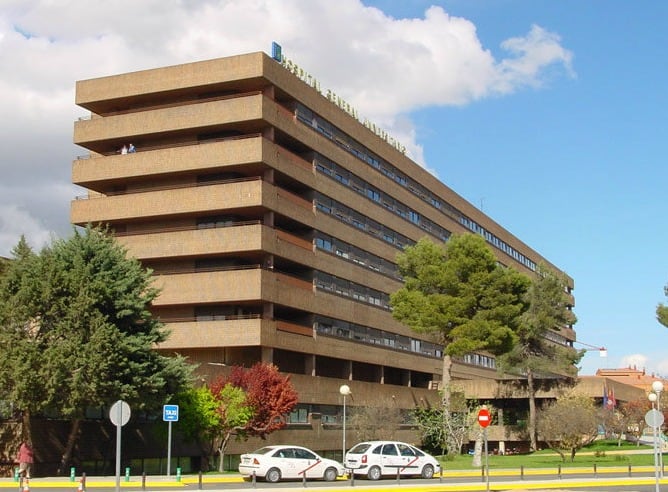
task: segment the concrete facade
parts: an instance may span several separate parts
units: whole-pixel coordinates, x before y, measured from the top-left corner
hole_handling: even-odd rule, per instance
[[[342,397],[337,389],[344,383],[351,387],[350,407],[391,405],[403,411],[438,402],[437,385],[441,378],[442,347],[391,318],[388,295],[402,285],[395,266],[396,254],[425,235],[442,242],[452,233],[474,232],[484,235],[501,263],[531,274],[540,261],[559,269],[403,154],[395,141],[369,124],[361,123],[349,109],[304,81],[285,65],[260,52],[81,81],[76,83],[76,104],[90,111],[90,117],[74,122],[74,142],[88,151],[72,163],[72,181],[86,192],[71,203],[71,221],[76,224],[107,224],[133,256],[155,271],[155,284],[163,290],[152,308],[172,334],[158,350],[179,353],[200,364],[201,377],[206,380],[237,364],[249,365],[259,360],[272,362],[291,376],[301,400],[286,430],[271,436],[269,441],[298,441],[320,451],[340,450]],[[466,396],[479,399],[485,394],[473,381],[498,382],[493,358],[487,354],[476,354],[455,362],[454,377],[471,385]],[[576,336],[571,326],[554,334],[554,342],[571,346]],[[247,451],[254,443],[233,443],[231,453]],[[415,433],[406,425],[399,436],[415,442]],[[118,149],[133,143],[136,153],[121,154]]]

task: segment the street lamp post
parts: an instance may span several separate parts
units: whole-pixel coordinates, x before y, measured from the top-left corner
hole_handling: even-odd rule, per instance
[[[342,462],[345,461],[346,445],[346,397],[351,394],[351,390],[349,386],[344,384],[340,386],[339,391],[343,398],[343,408],[342,431]]]
[[[660,474],[659,471],[659,464],[657,450],[657,417],[655,408],[655,404],[657,400],[657,394],[653,392],[649,392],[648,398],[652,406],[652,410],[647,414],[651,413],[652,416],[647,423],[651,423],[653,434],[653,444],[654,464],[655,472],[656,492],[660,492],[659,483]]]
[[[657,429],[658,438],[657,447],[658,458],[659,472],[662,479],[663,477],[663,439],[661,427]],[[652,383],[652,389],[656,396],[656,407],[657,411],[661,413],[661,394],[664,388],[663,382],[657,380]]]

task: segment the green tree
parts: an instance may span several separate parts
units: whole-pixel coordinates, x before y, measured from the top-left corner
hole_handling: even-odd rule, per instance
[[[661,303],[657,307],[656,312],[657,316],[657,320],[663,325],[668,327],[668,306]],[[668,297],[668,284],[664,288],[664,294]]]
[[[230,383],[227,383],[221,388],[213,393],[218,405],[217,411],[219,416],[219,423],[216,432],[215,440],[218,453],[220,458],[219,465],[219,472],[224,471],[224,461],[225,451],[230,439],[233,435],[244,436],[244,430],[255,414],[255,410],[248,401],[247,396],[242,388],[234,386]]]
[[[445,416],[443,407],[416,407],[413,411],[413,418],[421,437],[422,445],[428,449],[442,455],[447,453],[449,446],[455,446],[457,450],[461,450],[470,433],[472,423],[475,419],[473,409],[478,402],[472,401],[468,402],[463,391],[451,391],[450,400],[451,407],[449,414]]]
[[[621,436],[622,433],[627,436],[633,436],[636,440],[637,445],[640,446],[640,440],[646,425],[645,418],[646,412],[652,408],[652,403],[645,397],[621,403],[618,408],[612,410],[622,415],[617,418],[625,423],[625,427],[617,429]]]
[[[216,447],[216,440],[221,424],[221,415],[219,409],[220,404],[207,385],[197,387],[192,387],[178,394],[175,399],[175,403],[179,405],[180,415],[178,429],[185,440],[198,443],[203,449],[203,469],[210,471],[212,462],[211,458]]]
[[[10,263],[8,259],[1,257],[0,258],[0,276],[4,275],[5,272],[8,268]]]
[[[216,434],[216,445],[220,457],[219,470],[222,471],[224,466],[224,450],[233,435],[238,439],[246,439],[252,436],[264,439],[271,433],[284,427],[287,422],[287,417],[298,402],[298,396],[288,376],[281,375],[274,364],[259,362],[248,368],[234,366],[228,375],[219,377],[208,387],[218,401],[218,412],[221,417]]]
[[[108,406],[121,398],[137,411],[157,411],[169,398],[190,383],[191,367],[183,358],[163,356],[154,348],[169,335],[148,309],[159,292],[152,285],[151,273],[136,260],[128,258],[126,250],[102,230],[89,227],[81,231],[77,229],[69,240],[56,240],[38,254],[33,253],[22,238],[13,252],[14,260],[0,282],[0,379],[7,399],[22,412],[25,432],[30,435],[30,416],[50,410],[72,420],[71,431],[61,461],[61,471],[67,468],[86,407]]]
[[[525,373],[529,405],[529,416],[527,429],[530,437],[530,450],[537,450],[536,407],[537,378],[542,374],[563,376],[556,380],[551,376],[548,381],[558,381],[562,383],[569,378],[572,383],[577,375],[577,365],[584,352],[554,342],[549,338],[550,333],[558,333],[561,328],[569,327],[576,322],[576,317],[569,308],[570,303],[566,291],[566,281],[564,277],[541,264],[537,269],[527,293],[528,310],[521,316],[521,322],[517,331],[517,342],[511,350],[497,358],[498,367],[505,372]]]
[[[437,245],[425,237],[398,255],[397,262],[405,284],[391,296],[394,317],[419,333],[431,334],[438,341],[444,345],[443,370],[443,396],[444,418],[448,419],[450,412],[450,390],[452,358],[479,351],[499,355],[511,350],[516,342],[520,316],[526,308],[524,297],[530,281],[527,277],[510,268],[500,266],[492,251],[481,236],[471,234],[454,235],[443,245]],[[458,452],[455,436],[449,439],[449,453]]]
[[[569,394],[559,398],[541,411],[538,422],[538,432],[547,445],[561,456],[563,462],[567,453],[573,462],[577,451],[595,440],[598,434],[599,415],[591,398],[585,395]]]

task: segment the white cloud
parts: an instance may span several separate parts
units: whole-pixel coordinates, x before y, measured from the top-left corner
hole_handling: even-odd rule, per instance
[[[69,183],[71,161],[81,150],[72,145],[72,122],[84,112],[73,104],[75,80],[254,51],[268,51],[274,39],[283,46],[284,53],[357,108],[361,115],[379,124],[407,147],[412,158],[423,164],[423,151],[409,112],[427,106],[468,104],[478,99],[510,93],[527,86],[537,87],[556,70],[571,76],[571,53],[562,47],[558,36],[537,26],[527,26],[528,33],[509,40],[502,47],[510,52],[510,58],[498,60],[478,40],[475,25],[466,19],[452,16],[439,7],[429,7],[420,18],[394,19],[375,8],[366,7],[358,0],[139,0],[1,0],[0,7],[0,114],[2,118],[0,169],[3,186],[12,191],[10,196],[0,195],[5,244],[16,244],[20,230],[8,225],[22,213],[38,241],[51,229],[68,234],[69,201],[74,195]]]
[[[501,61],[498,66],[499,81],[494,84],[495,91],[505,93],[514,91],[524,86],[538,87],[543,84],[544,69],[553,65],[558,65],[564,69],[569,76],[575,76],[572,66],[573,54],[561,46],[559,36],[549,32],[537,25],[533,25],[527,36],[508,39],[502,43],[502,48],[515,56]]]
[[[32,216],[29,212],[14,205],[4,205],[0,204],[0,256],[10,257],[10,252],[18,242],[22,234],[31,247],[37,251],[50,242],[53,235],[38,218]]]
[[[668,359],[662,359],[656,364],[655,371],[654,371],[656,374],[662,376],[660,377],[668,378]]]
[[[649,360],[647,356],[642,354],[632,354],[621,357],[621,367],[626,367],[635,368],[639,370],[647,369],[648,360]]]
[[[647,374],[663,377],[668,377],[668,359],[660,352],[656,352],[649,355],[639,353],[626,355],[622,357],[620,367],[628,367],[643,371]]]

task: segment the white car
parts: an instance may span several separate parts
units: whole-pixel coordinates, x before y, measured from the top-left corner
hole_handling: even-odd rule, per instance
[[[263,447],[250,453],[241,455],[240,462],[238,469],[240,474],[244,476],[252,477],[254,473],[257,478],[263,478],[268,482],[277,482],[283,479],[322,479],[328,481],[333,481],[345,474],[345,469],[339,462],[322,457],[311,450],[300,446],[282,445],[272,445]]]
[[[432,478],[436,472],[440,471],[440,463],[434,457],[415,447],[405,443],[396,441],[369,441],[357,444],[346,453],[344,462],[345,468],[355,475],[363,475],[372,480],[377,480],[384,476],[391,476],[396,477],[398,473],[402,476],[408,475],[413,476],[419,476],[426,479]]]

